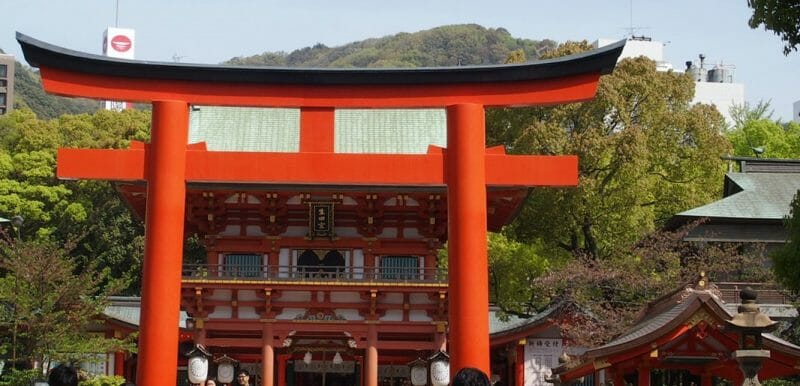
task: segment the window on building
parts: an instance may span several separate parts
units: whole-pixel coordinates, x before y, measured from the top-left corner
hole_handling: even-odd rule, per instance
[[[7,95],[4,93],[0,93],[0,106],[6,106]]]
[[[8,76],[8,70],[7,65],[3,64],[0,64],[0,77],[5,78]]]
[[[7,86],[7,80],[5,79],[0,79],[0,88],[6,88]]]
[[[258,254],[228,254],[224,256],[223,266],[224,276],[245,277],[257,277],[261,275],[262,269],[262,255]]]
[[[339,277],[345,272],[346,260],[344,255],[338,250],[306,250],[299,254],[297,261],[297,267],[303,277],[325,277],[327,278]]]
[[[419,279],[419,257],[415,256],[382,256],[380,259],[380,272],[379,277],[383,279],[394,280],[398,280]]]

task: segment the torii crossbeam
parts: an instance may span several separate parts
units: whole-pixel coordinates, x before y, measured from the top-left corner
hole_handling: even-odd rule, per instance
[[[27,63],[40,69],[45,90],[58,95],[152,103],[153,109],[151,144],[124,150],[63,149],[59,150],[58,177],[147,181],[147,197],[141,326],[137,383],[144,385],[175,384],[176,378],[180,292],[186,182],[214,182],[417,186],[446,184],[448,197],[450,354],[452,368],[477,367],[489,373],[489,356],[486,186],[568,186],[577,184],[577,158],[573,156],[511,156],[495,149],[485,149],[485,106],[531,106],[584,101],[593,98],[600,75],[611,72],[624,45],[624,41],[587,53],[551,60],[512,65],[401,69],[308,69],[218,66],[132,61],[87,54],[56,47],[17,32]],[[418,155],[336,154],[333,150],[334,114],[336,108],[432,108],[447,109],[447,150]],[[228,153],[187,146],[189,105],[268,107],[294,107],[300,109],[300,153]],[[377,350],[367,349],[367,386],[377,386]],[[265,373],[264,384],[272,386],[272,377]],[[252,168],[267,163],[281,168]]]

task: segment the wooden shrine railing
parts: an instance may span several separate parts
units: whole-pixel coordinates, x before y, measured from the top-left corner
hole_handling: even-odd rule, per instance
[[[278,266],[274,265],[252,266],[231,266],[212,264],[183,264],[182,279],[236,280],[259,281],[306,281],[310,283],[322,281],[363,282],[408,283],[428,283],[447,284],[447,270],[443,268],[357,267],[303,266]]]

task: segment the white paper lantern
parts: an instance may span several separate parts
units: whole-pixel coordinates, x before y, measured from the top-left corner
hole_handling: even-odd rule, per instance
[[[412,385],[417,386],[421,386],[426,385],[427,381],[427,368],[422,364],[416,365],[411,368],[411,372],[410,376]]]
[[[192,383],[200,383],[205,382],[208,376],[208,369],[209,367],[207,358],[202,356],[196,356],[189,358],[187,367],[189,382]]]
[[[441,360],[438,360],[431,363],[431,382],[433,386],[447,386],[450,381],[450,373],[449,362]]]
[[[234,379],[234,365],[231,363],[220,363],[217,368],[217,381],[220,383],[232,383]]]

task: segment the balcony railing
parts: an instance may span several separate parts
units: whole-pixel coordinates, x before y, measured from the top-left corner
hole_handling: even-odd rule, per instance
[[[182,272],[183,279],[235,280],[268,281],[305,281],[310,283],[322,281],[333,281],[358,283],[363,282],[398,283],[428,283],[447,284],[447,270],[439,268],[358,267],[285,266],[268,265],[262,266],[236,266],[200,264],[184,264]]]

